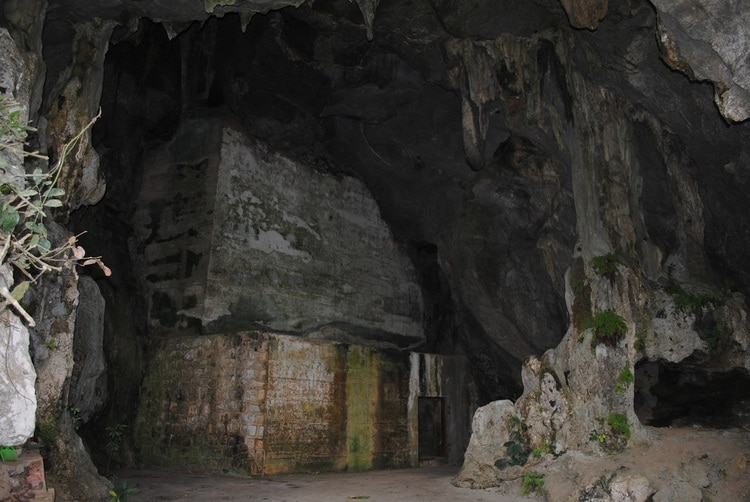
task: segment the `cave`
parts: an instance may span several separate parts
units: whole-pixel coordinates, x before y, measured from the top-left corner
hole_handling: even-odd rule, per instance
[[[746,372],[738,369],[728,372],[713,372],[699,369],[694,371],[689,365],[659,362],[643,362],[636,366],[636,389],[635,412],[644,424],[660,427],[680,426],[685,427],[706,427],[718,429],[726,429],[741,426],[747,423],[748,407],[750,400],[750,381]]]
[[[247,476],[401,468],[442,464],[460,466],[454,485],[481,489],[520,477],[515,470],[576,452],[612,455],[649,442],[665,427],[746,433],[750,403],[749,249],[750,91],[747,62],[750,10],[738,1],[689,0],[676,7],[663,0],[600,1],[456,2],[441,0],[288,0],[71,2],[52,0],[33,5],[9,2],[0,9],[1,92],[21,104],[29,124],[25,155],[0,160],[35,181],[38,166],[55,174],[58,187],[43,238],[74,256],[57,272],[34,281],[18,306],[36,320],[15,343],[37,378],[12,385],[35,395],[35,407],[21,401],[1,444],[43,443],[47,471],[60,491],[84,499],[118,468],[141,466]],[[2,272],[8,291],[37,268],[18,260]],[[24,317],[7,305],[3,313],[22,325]],[[579,492],[593,496],[595,480],[587,480]],[[16,228],[4,218],[3,235]]]

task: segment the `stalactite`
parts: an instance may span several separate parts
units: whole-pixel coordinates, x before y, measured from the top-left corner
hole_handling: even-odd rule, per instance
[[[373,36],[373,30],[375,15],[379,0],[355,0],[363,16],[367,33],[367,40],[372,42]]]
[[[472,169],[476,171],[480,170],[485,164],[484,147],[489,121],[489,105],[497,95],[497,83],[493,72],[494,64],[486,48],[467,40],[454,39],[447,43],[448,54],[459,59],[458,65],[454,68],[451,76],[454,84],[461,91],[463,139],[464,147],[467,161]]]

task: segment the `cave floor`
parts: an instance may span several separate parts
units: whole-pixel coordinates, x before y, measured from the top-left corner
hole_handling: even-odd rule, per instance
[[[119,480],[139,489],[139,493],[128,498],[132,502],[151,501],[189,500],[195,502],[233,501],[326,502],[360,500],[371,502],[409,501],[414,500],[434,501],[479,502],[485,501],[506,502],[518,500],[518,496],[504,496],[491,491],[462,489],[453,486],[449,483],[458,471],[458,465],[351,473],[337,473],[294,475],[282,475],[270,477],[241,477],[196,475],[154,470],[135,470],[119,472],[117,476]]]
[[[647,428],[650,439],[645,444],[633,445],[619,454],[593,456],[570,452],[557,458],[541,459],[529,468],[544,474],[544,488],[536,496],[538,500],[560,501],[579,498],[582,487],[585,491],[617,476],[623,479],[647,479],[652,493],[658,490],[674,495],[664,500],[686,500],[679,490],[702,494],[703,500],[727,502],[747,502],[750,498],[750,425],[742,428],[727,430],[714,430],[691,427]],[[454,487],[450,482],[458,472],[459,466],[438,466],[407,469],[345,473],[282,475],[270,477],[240,477],[192,474],[158,470],[130,470],[117,472],[117,480],[140,490],[138,494],[127,497],[130,502],[188,500],[197,502],[230,501],[324,502],[363,500],[371,502],[429,501],[474,502],[490,501],[505,502],[534,499],[534,495],[520,496],[521,479],[510,480],[497,487],[482,490]]]

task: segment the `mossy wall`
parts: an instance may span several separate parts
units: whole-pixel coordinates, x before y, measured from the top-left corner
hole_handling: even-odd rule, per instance
[[[459,462],[469,433],[470,404],[464,358],[379,350],[369,347],[303,339],[294,336],[251,332],[166,339],[155,352],[144,380],[134,433],[140,463],[171,468],[256,474],[360,470],[417,466],[417,396],[438,395],[446,399],[447,433],[456,437],[448,439],[450,457]]]
[[[256,333],[239,333],[228,336],[216,335],[165,339],[155,352],[149,363],[146,377],[143,384],[134,430],[134,438],[139,460],[147,465],[243,473],[261,473],[263,464],[263,437],[264,433],[268,346],[268,336]]]

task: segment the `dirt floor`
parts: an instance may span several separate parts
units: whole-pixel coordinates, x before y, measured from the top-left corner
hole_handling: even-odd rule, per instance
[[[453,487],[450,482],[458,471],[456,466],[426,467],[400,470],[308,475],[289,475],[251,478],[196,475],[154,470],[134,470],[118,472],[118,479],[141,491],[129,497],[130,502],[184,500],[196,502],[231,501],[324,502],[362,500],[373,502],[422,501],[441,502],[485,501],[506,502],[532,499],[553,501],[576,500],[613,500],[600,496],[614,492],[616,486],[625,486],[635,497],[637,491],[654,493],[662,489],[660,500],[672,501],[699,500],[721,502],[750,502],[750,474],[746,465],[750,459],[750,432],[746,430],[710,431],[690,428],[678,429],[652,429],[652,441],[647,445],[636,446],[614,456],[591,457],[578,454],[567,454],[555,459],[540,459],[537,464],[526,468],[544,473],[545,485],[534,494],[524,497],[520,495],[521,479],[509,479],[499,487],[481,490]]]
[[[517,497],[504,497],[490,491],[465,489],[452,486],[449,482],[459,469],[455,466],[440,466],[397,470],[309,475],[289,475],[247,478],[189,475],[159,471],[127,471],[118,474],[120,480],[126,481],[127,485],[137,487],[141,492],[128,498],[129,502],[187,500],[194,502],[235,501],[326,502],[365,500],[369,502],[426,501],[478,502],[487,501],[503,502],[517,500]]]

